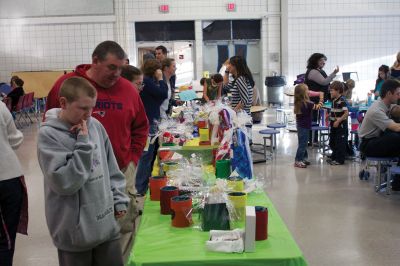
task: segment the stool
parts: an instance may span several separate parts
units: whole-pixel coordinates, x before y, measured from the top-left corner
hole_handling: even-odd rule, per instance
[[[319,134],[318,135],[318,148],[321,148],[321,144],[324,140],[325,141],[322,137],[323,134],[322,133],[324,131],[329,131],[329,127],[325,126],[320,126],[316,125],[318,126],[313,126],[311,127],[312,137],[312,141],[314,141],[315,131],[322,132]],[[322,146],[323,150],[323,154],[325,154],[325,152],[324,145]],[[312,145],[312,149],[314,147],[313,143]],[[324,135],[326,135],[325,133]]]
[[[267,127],[270,128],[274,129],[275,130],[282,128],[285,128],[286,126],[285,124],[279,123],[273,123],[271,124],[267,124]]]
[[[390,166],[390,162],[391,162],[397,159],[396,157],[366,157],[367,161],[367,169],[369,165],[368,162],[375,162],[377,163],[376,167],[377,171],[377,175],[375,181],[375,191],[377,192],[381,191],[380,190],[385,184],[386,183],[382,182],[382,175],[381,171],[382,165],[385,166],[384,162],[385,164]],[[388,182],[386,182],[387,187],[388,186]],[[389,177],[389,175],[387,179],[388,181]]]
[[[391,166],[393,167],[389,167],[387,175],[387,180],[386,193],[388,196],[391,192],[392,186],[391,184],[392,178],[393,175],[397,175],[400,174],[400,166]]]
[[[276,134],[279,134],[280,132],[278,130],[270,129],[259,130],[259,134],[265,135],[267,136],[263,136],[263,151],[264,159],[262,160],[253,161],[253,163],[267,162],[267,153],[266,149],[267,145],[266,144],[266,140],[269,139],[270,141],[270,149],[271,157],[273,154],[273,149],[275,148],[276,144]]]

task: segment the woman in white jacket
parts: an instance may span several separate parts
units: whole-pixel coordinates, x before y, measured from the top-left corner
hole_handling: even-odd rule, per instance
[[[18,159],[13,149],[17,149],[23,141],[23,136],[21,132],[17,130],[11,114],[4,103],[0,102],[0,177],[0,265],[5,266],[12,266],[16,235],[17,231],[26,234],[27,216],[22,217],[21,213],[27,209],[26,193],[25,183],[23,177],[22,169]],[[22,207],[24,202],[26,208]],[[23,228],[20,227],[24,224]]]

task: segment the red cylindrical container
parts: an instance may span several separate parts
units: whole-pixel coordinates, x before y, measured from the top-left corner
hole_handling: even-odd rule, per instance
[[[190,226],[192,219],[191,208],[192,210],[192,199],[187,195],[183,195],[179,196],[176,196],[172,198],[171,199],[171,205],[172,213],[171,217],[172,221],[171,222],[172,226],[177,227],[186,227]]]
[[[199,120],[197,126],[198,124],[198,128],[207,128],[208,126],[208,124],[206,120]]]
[[[150,177],[149,181],[150,193],[150,199],[153,201],[159,201],[160,199],[160,189],[165,186],[167,185],[167,178],[164,176],[152,176],[154,177]]]
[[[268,239],[268,209],[265,207],[260,206],[256,206],[255,208],[256,214],[256,241]]]
[[[166,215],[171,214],[171,198],[179,195],[179,191],[177,187],[173,186],[164,186],[160,191],[160,213]]]
[[[213,149],[212,152],[212,164],[214,167],[215,169],[216,160],[216,156],[218,149]]]

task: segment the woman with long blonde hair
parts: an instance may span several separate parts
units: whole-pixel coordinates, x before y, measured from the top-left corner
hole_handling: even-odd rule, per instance
[[[320,109],[323,103],[323,92],[317,92],[320,96],[320,101],[317,105],[310,101],[309,96],[310,92],[306,84],[299,84],[295,87],[294,100],[294,113],[296,116],[296,121],[298,140],[298,148],[296,153],[295,162],[294,166],[300,168],[305,168],[311,163],[307,160],[308,156],[307,149],[307,144],[311,127],[312,117],[312,111]]]

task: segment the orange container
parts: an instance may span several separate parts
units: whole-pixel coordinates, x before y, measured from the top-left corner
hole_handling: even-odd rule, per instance
[[[154,177],[150,177],[149,181],[150,185],[150,199],[153,201],[160,201],[160,189],[165,186],[167,185],[167,178],[164,176],[152,176]]]
[[[180,196],[176,196],[172,198],[171,199],[172,220],[171,222],[172,226],[177,227],[189,227],[192,221],[192,213],[191,215],[192,207],[192,199],[187,195],[182,195]]]

